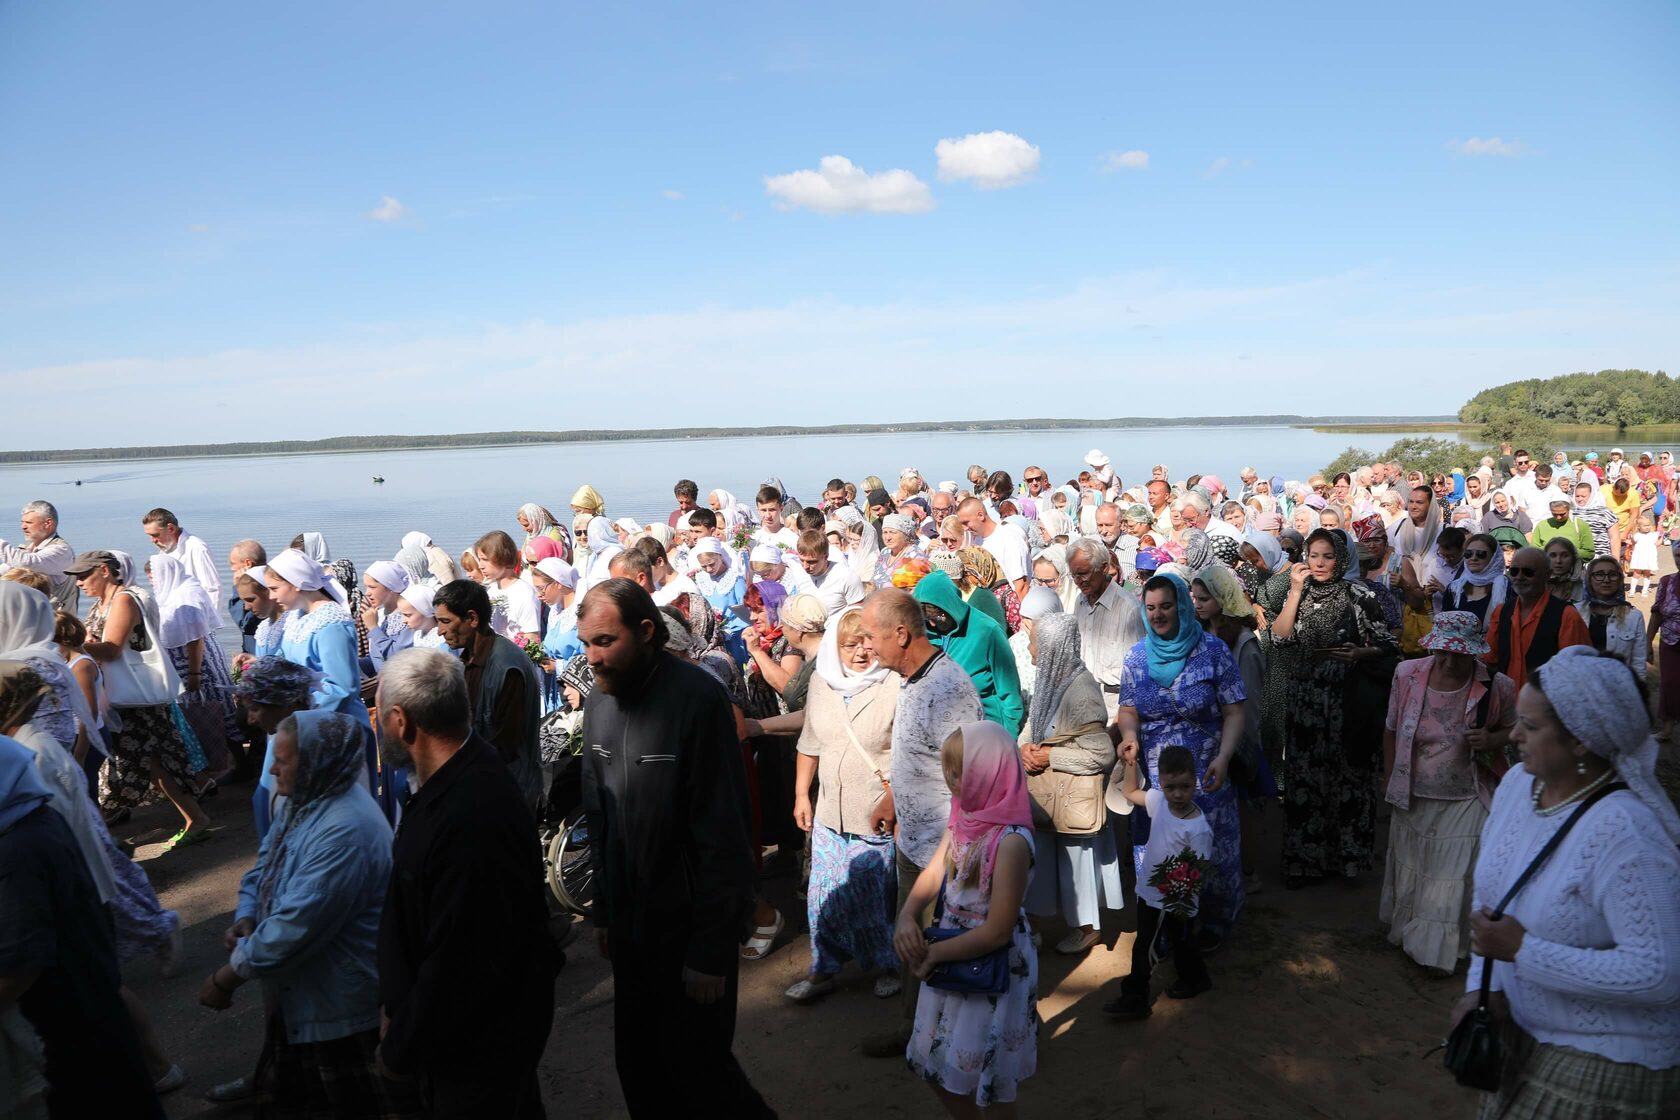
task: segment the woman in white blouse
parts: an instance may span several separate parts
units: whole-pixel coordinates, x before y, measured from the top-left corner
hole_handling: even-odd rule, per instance
[[[1483,1117],[1655,1118],[1670,1115],[1680,1094],[1680,817],[1655,777],[1657,742],[1651,737],[1642,690],[1624,663],[1584,646],[1565,649],[1540,669],[1520,694],[1513,737],[1524,761],[1502,780],[1482,836],[1472,907],[1472,955],[1467,995],[1455,1010],[1455,1018],[1474,1005],[1485,958],[1492,962],[1495,1012],[1508,1010],[1503,1037],[1505,1060],[1501,1088],[1483,1104]],[[1607,785],[1614,789],[1590,808],[1496,921],[1490,912],[1579,803]]]
[[[1626,599],[1625,578],[1620,564],[1614,557],[1605,556],[1588,563],[1585,573],[1586,597],[1574,605],[1587,624],[1594,647],[1613,656],[1630,667],[1642,684],[1646,680],[1648,647],[1645,634],[1646,621],[1642,613]]]

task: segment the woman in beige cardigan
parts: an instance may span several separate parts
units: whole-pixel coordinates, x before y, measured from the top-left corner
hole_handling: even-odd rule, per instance
[[[794,813],[798,825],[811,833],[811,869],[807,898],[812,960],[809,974],[785,992],[793,1002],[809,1003],[834,990],[836,976],[847,959],[876,974],[875,996],[886,999],[901,991],[892,937],[897,892],[890,812],[882,803],[891,772],[890,747],[900,679],[872,660],[864,640],[860,607],[853,606],[828,620],[810,683],[799,742]],[[809,792],[814,778],[819,786],[814,806]]]

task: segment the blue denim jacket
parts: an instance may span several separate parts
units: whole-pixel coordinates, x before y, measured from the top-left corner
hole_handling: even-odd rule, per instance
[[[232,952],[229,965],[242,977],[262,980],[267,998],[278,1002],[291,1043],[320,1042],[344,1037],[379,1025],[379,995],[376,948],[381,912],[391,870],[392,831],[369,792],[357,784],[320,804],[290,829],[269,915]],[[256,918],[258,887],[273,842],[281,833],[276,826],[267,833],[254,866],[241,880],[237,918]]]

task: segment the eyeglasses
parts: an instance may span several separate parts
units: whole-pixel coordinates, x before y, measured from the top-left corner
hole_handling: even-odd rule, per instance
[[[1522,566],[1513,566],[1509,568],[1509,574],[1513,576],[1526,577],[1534,577],[1540,575],[1541,571],[1532,567]]]
[[[1032,582],[1036,585],[1051,589],[1055,589],[1059,583],[1059,577],[1041,578],[1035,577]]]
[[[1484,550],[1467,550],[1463,554],[1464,558],[1468,560],[1481,559],[1491,559],[1492,553]]]
[[[1591,574],[1591,578],[1595,580],[1620,580],[1622,577],[1620,572],[1609,570],[1600,570]]]

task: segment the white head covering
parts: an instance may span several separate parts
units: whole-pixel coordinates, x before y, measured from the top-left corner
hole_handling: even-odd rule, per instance
[[[1038,506],[1038,521],[1047,541],[1053,542],[1056,536],[1073,536],[1073,523],[1071,517],[1063,511],[1056,509],[1047,501]]]
[[[578,574],[575,568],[557,557],[547,557],[535,564],[535,570],[539,571],[552,580],[568,588],[576,588],[578,580]]]
[[[435,611],[433,606],[434,596],[434,588],[423,584],[412,584],[401,592],[401,598],[421,614],[427,617],[435,617]]]
[[[645,535],[649,536],[656,540],[664,547],[670,549],[674,539],[674,534],[669,525],[661,523],[652,523],[643,531]]]
[[[401,541],[401,548],[405,549],[413,547],[425,548],[431,546],[433,542],[429,535],[420,531],[413,531],[404,535]]]
[[[329,576],[318,562],[297,549],[288,549],[270,559],[267,568],[283,580],[304,591],[323,591],[339,605],[347,605],[347,594],[335,579]]]
[[[1093,449],[1085,455],[1083,461],[1095,471],[1099,471],[1110,465],[1110,459],[1101,450]]]
[[[1019,613],[1023,620],[1034,621],[1048,614],[1063,613],[1063,605],[1056,592],[1039,584],[1030,588],[1020,604]]]
[[[830,688],[843,697],[853,696],[887,679],[891,672],[876,661],[863,672],[853,671],[843,664],[839,650],[839,637],[840,623],[848,614],[861,611],[861,605],[852,605],[839,612],[828,622],[817,654],[816,671]]]
[[[614,528],[623,530],[630,537],[644,532],[642,526],[631,517],[623,516],[612,523]]]
[[[913,544],[917,533],[917,523],[910,515],[894,513],[882,518],[881,529],[892,529],[911,539]]]
[[[782,551],[774,545],[758,544],[752,547],[749,554],[749,563],[760,563],[781,564],[785,563]]]
[[[544,507],[534,502],[529,502],[520,506],[517,513],[525,519],[530,528],[527,539],[546,533],[549,528],[554,527],[554,522]],[[405,537],[405,546],[407,541]]]
[[[125,587],[134,586],[136,573],[133,559],[131,555],[123,551],[112,550],[111,555],[117,561],[118,569],[118,582]]]
[[[56,623],[55,611],[50,598],[34,589],[13,581],[0,581],[0,661],[37,662],[33,667],[40,671],[39,662],[46,662],[46,673],[54,678],[55,691],[67,695],[74,714],[91,736],[97,735],[98,723],[88,706],[82,688],[63,660],[53,639]],[[66,751],[75,744],[66,744]]]
[[[301,535],[303,539],[302,551],[311,559],[323,565],[332,559],[328,545],[323,535],[317,532],[305,532]]]
[[[399,593],[403,592],[411,582],[407,570],[400,564],[390,561],[376,561],[368,566],[365,572],[365,576],[374,580],[391,591]]]
[[[859,514],[859,530],[860,536],[857,544],[849,549],[848,562],[856,576],[867,584],[872,583],[875,577],[875,569],[881,552],[876,528]],[[843,511],[854,507],[843,507]]]
[[[219,623],[220,608],[200,584],[175,557],[160,552],[147,560],[159,612],[162,644],[169,649],[178,648],[214,633]]]
[[[721,575],[714,577],[698,566],[691,577],[703,596],[729,592],[741,578],[738,562],[732,552],[715,537],[702,537],[689,553],[696,560],[705,554],[715,554],[723,557],[728,565]]]
[[[1630,669],[1614,656],[1601,655],[1589,645],[1564,648],[1536,672],[1538,682],[1561,722],[1589,751],[1609,761],[1629,790],[1650,809],[1671,842],[1680,843],[1680,816],[1656,777],[1658,745],[1651,733],[1646,705]]]
[[[741,506],[735,496],[727,490],[718,489],[711,491],[710,496],[715,496],[719,499],[717,513],[720,520],[720,528],[731,528],[738,524],[754,522],[751,514]]]

